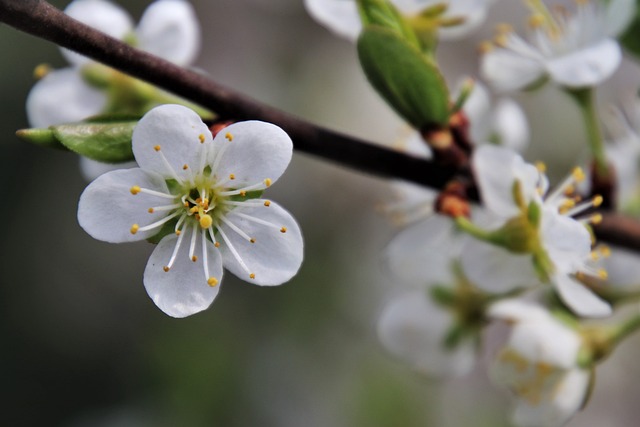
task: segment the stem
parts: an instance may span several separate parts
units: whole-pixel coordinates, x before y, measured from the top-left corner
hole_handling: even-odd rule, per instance
[[[567,89],[567,93],[575,100],[579,107],[584,121],[588,139],[589,147],[594,158],[596,168],[600,177],[605,178],[609,176],[609,168],[604,148],[600,123],[597,113],[595,101],[594,90],[590,87],[576,89]]]
[[[458,228],[468,234],[480,240],[487,242],[492,242],[494,236],[492,232],[479,228],[465,217],[463,216],[459,216],[455,218],[455,222]]]
[[[617,344],[625,338],[640,328],[640,314],[635,314],[627,319],[621,324],[617,325],[613,330],[611,335],[611,339],[612,343]]]
[[[75,51],[163,89],[215,112],[223,118],[240,120],[255,119],[271,122],[283,128],[291,137],[297,150],[319,156],[342,165],[380,176],[397,178],[440,189],[458,172],[434,162],[418,158],[322,128],[232,91],[201,75],[134,48],[72,19],[43,0],[0,0],[0,21],[17,29]],[[599,239],[628,248],[640,251],[640,223],[621,215],[611,213],[604,215],[602,223],[593,228]]]

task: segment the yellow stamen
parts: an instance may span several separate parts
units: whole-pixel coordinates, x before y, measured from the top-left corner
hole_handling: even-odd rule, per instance
[[[256,239],[255,238],[251,238],[250,240],[250,244],[251,242],[252,244],[256,242]]]
[[[148,213],[154,213],[154,208],[149,208],[148,211]]]
[[[170,268],[171,267],[165,266],[163,268],[164,272],[169,272]]]
[[[182,170],[187,170],[189,168],[187,164],[184,164],[182,168],[184,169]]]
[[[176,230],[175,233],[178,237],[181,233],[181,230]]]
[[[155,151],[157,152],[161,150],[161,146],[159,145],[155,145],[154,148]]]
[[[198,258],[198,257],[194,255],[194,257],[193,255],[191,259],[193,262],[197,262]]]
[[[138,185],[131,187],[130,191],[132,195],[134,195],[138,194],[141,190],[141,189]]]
[[[512,25],[511,25],[507,23],[499,23],[495,28],[495,29],[498,34],[502,34],[509,33],[514,31]]]
[[[507,48],[506,47],[508,43],[508,34],[506,33],[502,33],[497,35],[494,37],[494,44],[500,47],[505,48]]]
[[[200,143],[204,143],[205,141],[205,135],[201,133],[201,135],[200,133],[198,137],[199,139]]]
[[[589,222],[590,222],[595,225],[601,223],[603,218],[601,214],[597,213],[599,214],[595,214],[589,218]]]
[[[220,243],[219,242],[215,242],[214,245],[217,249],[218,248],[220,247]]]
[[[33,75],[35,79],[39,80],[43,78],[47,75],[52,71],[52,67],[48,64],[41,64],[37,66],[36,66],[33,72]]]
[[[214,287],[220,282],[214,277],[209,277],[207,281],[207,284],[212,287]]]
[[[233,136],[230,132],[229,132],[228,131],[225,135],[225,138],[231,142],[231,140],[232,142],[234,137]]]
[[[266,178],[264,181],[264,184],[267,186],[265,187],[270,187],[272,183],[272,180],[270,178]]]
[[[599,207],[603,202],[603,197],[599,195],[597,195],[593,198],[592,203],[594,207]]]
[[[581,182],[585,179],[585,175],[583,170],[579,167],[577,167],[573,169],[572,174],[573,177],[576,182]]]
[[[601,256],[607,258],[611,256],[611,250],[608,246],[604,245],[602,245],[598,247],[598,251],[600,252]]]
[[[281,233],[285,233],[287,232],[287,228],[283,226],[280,230]]]
[[[269,207],[271,203],[269,200],[265,200],[264,202],[264,206],[267,207]]]
[[[482,41],[478,46],[478,50],[480,54],[486,54],[494,50],[494,45],[492,41],[484,40],[486,41]]]
[[[130,229],[131,234],[136,234],[139,228],[139,225],[137,224],[133,224]]]
[[[230,174],[229,177],[229,179],[233,180],[235,179],[235,175],[234,174]]]
[[[605,280],[608,278],[608,274],[606,270],[604,269],[599,269],[597,272],[599,278],[603,280]]]
[[[545,173],[547,169],[546,164],[543,162],[539,161],[534,164],[539,173]]]
[[[255,275],[256,274],[252,273],[248,276],[252,279],[255,279]]]
[[[204,229],[211,227],[213,220],[211,216],[207,214],[201,216],[199,222],[200,226]]]
[[[242,190],[241,192],[240,190],[240,196],[245,197],[246,195],[246,191]]]
[[[545,16],[540,13],[535,13],[530,16],[528,20],[528,24],[531,28],[536,29],[541,27],[545,25],[546,21],[546,20]]]

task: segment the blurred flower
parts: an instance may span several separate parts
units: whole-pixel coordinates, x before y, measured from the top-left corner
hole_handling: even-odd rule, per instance
[[[481,67],[482,76],[498,90],[516,90],[528,87],[548,78],[562,86],[573,88],[589,87],[597,85],[612,75],[619,65],[622,58],[621,49],[615,37],[625,29],[635,14],[635,2],[631,0],[594,0],[577,2],[577,11],[571,16],[563,10],[553,15],[540,0],[534,0],[527,3],[534,10],[529,22],[532,30],[530,41],[525,40],[516,34],[509,25],[498,26],[498,34],[493,44],[485,43]]]
[[[281,176],[289,163],[292,153],[291,139],[278,126],[256,121],[240,122],[227,127],[214,138],[196,113],[185,107],[177,105],[163,105],[152,110],[144,116],[134,130],[132,147],[139,168],[107,172],[87,187],[80,198],[78,217],[80,225],[94,238],[113,243],[143,240],[165,233],[149,259],[144,274],[144,287],[157,306],[170,316],[184,317],[206,309],[217,295],[223,266],[244,280],[260,285],[278,285],[290,279],[298,270],[302,260],[302,239],[298,225],[290,214],[274,202],[258,198],[261,193]]]
[[[496,292],[506,292],[521,286],[530,286],[539,282],[552,283],[562,299],[573,311],[582,316],[605,316],[611,314],[611,307],[574,278],[575,274],[583,273],[604,277],[604,272],[591,268],[591,236],[585,224],[600,219],[598,215],[576,220],[573,216],[601,203],[601,197],[578,204],[570,196],[575,188],[576,183],[584,179],[582,171],[578,168],[562,183],[547,195],[548,183],[546,176],[534,166],[525,162],[519,155],[505,148],[486,145],[475,150],[472,162],[475,176],[484,205],[492,215],[495,229],[489,232],[475,229],[473,224],[466,229],[478,239],[474,239],[464,246],[461,255],[462,265],[472,281],[485,290]]]
[[[416,17],[422,12],[430,8],[446,5],[446,10],[443,16],[439,18],[440,27],[438,31],[439,36],[444,39],[457,39],[465,36],[479,27],[485,20],[488,7],[496,0],[389,0],[399,11],[412,17]],[[362,27],[357,7],[356,0],[305,0],[305,5],[310,15],[320,23],[338,35],[353,41],[357,39]]]
[[[458,319],[454,310],[436,303],[424,290],[415,290],[401,295],[392,300],[385,308],[378,322],[378,335],[383,345],[390,353],[420,372],[429,376],[438,377],[460,376],[469,372],[475,363],[477,348],[476,341],[470,337],[454,344],[447,343],[447,339],[457,325]]]
[[[150,107],[148,102],[134,95],[134,89],[147,92],[149,86],[138,83],[134,85],[134,79],[100,65],[90,59],[65,49],[61,51],[70,63],[71,67],[51,71],[35,84],[28,96],[26,106],[30,126],[42,128],[58,124],[76,122],[112,109],[117,113],[132,113],[131,108],[143,110],[134,112],[141,115]],[[125,10],[107,0],[76,0],[69,4],[65,10],[68,15],[115,38],[129,42],[139,48],[180,65],[188,65],[193,62],[200,47],[199,25],[192,7],[186,0],[159,0],[151,4],[145,11],[135,30],[131,18]],[[86,158],[81,159],[82,172],[89,180],[113,168]],[[115,90],[108,85],[112,82],[96,82],[87,76],[95,73],[128,87],[122,90]],[[125,109],[117,98],[127,98],[126,102],[133,104]],[[132,162],[117,166],[122,168],[136,166]]]
[[[583,342],[578,333],[556,319],[542,307],[518,300],[503,300],[492,305],[488,312],[490,317],[507,321],[512,327],[508,342],[498,354],[492,370],[494,381],[511,389],[517,398],[513,419],[515,425],[525,427],[552,427],[564,425],[582,406],[587,396],[590,382],[590,372],[578,366],[578,356]]]

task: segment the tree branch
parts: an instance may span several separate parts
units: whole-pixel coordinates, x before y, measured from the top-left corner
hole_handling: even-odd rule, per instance
[[[43,0],[0,0],[0,21],[22,31],[72,50],[208,108],[223,117],[236,120],[257,119],[276,124],[285,130],[293,140],[295,149],[330,160],[345,166],[383,177],[398,178],[435,188],[442,188],[457,172],[434,162],[418,158],[320,127],[254,100],[220,85],[206,77],[134,48],[73,19]],[[617,214],[605,214],[604,221],[594,229],[598,237],[611,243],[640,251],[640,223]]]

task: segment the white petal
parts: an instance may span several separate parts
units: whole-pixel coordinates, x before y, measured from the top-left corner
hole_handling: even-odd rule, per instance
[[[84,157],[80,157],[80,167],[81,173],[85,180],[90,181],[94,180],[104,173],[120,169],[128,169],[138,167],[135,161],[120,163],[106,163],[100,162]]]
[[[171,204],[170,200],[143,193],[133,195],[130,190],[135,185],[144,188],[165,193],[169,192],[163,179],[158,175],[146,172],[138,168],[112,171],[100,176],[85,189],[80,198],[78,210],[78,220],[81,227],[95,239],[115,243],[143,240],[156,234],[159,230],[139,231],[135,234],[130,233],[131,225],[136,224],[142,227],[153,223],[167,216],[167,212],[159,212],[149,213],[148,208],[157,206]]]
[[[501,145],[519,152],[523,152],[527,145],[529,140],[529,128],[527,118],[523,111],[516,102],[510,99],[501,99],[495,107],[493,122],[494,131],[500,139]]]
[[[395,275],[413,285],[422,287],[426,285],[447,285],[453,282],[452,268],[453,258],[458,246],[455,237],[455,228],[450,218],[434,214],[423,220],[400,231],[391,241],[385,251],[385,258],[391,272]]]
[[[584,370],[574,369],[566,373],[566,374],[560,383],[557,384],[553,394],[543,401],[536,404],[532,404],[525,400],[519,400],[513,415],[513,424],[519,427],[537,427],[541,426],[550,427],[560,427],[565,425],[573,415],[579,411],[584,401],[590,382],[589,378],[590,374]]]
[[[571,278],[570,276],[563,274],[558,274],[554,276],[553,281],[560,297],[567,306],[578,315],[584,317],[605,317],[611,315],[612,309],[609,303],[601,299],[584,285]]]
[[[327,28],[338,35],[353,41],[357,39],[362,27],[355,0],[305,0],[304,3],[308,12],[314,19]]]
[[[221,180],[232,174],[236,177],[234,183],[239,187],[260,183],[267,179],[274,183],[284,172],[291,160],[293,147],[292,141],[286,133],[276,125],[259,121],[246,121],[233,124],[219,132],[214,140],[215,151],[223,150],[219,162],[219,166],[214,172]]]
[[[255,207],[239,207],[230,212],[226,218],[250,237],[255,239],[255,243],[250,243],[226,224],[222,223],[221,228],[249,270],[248,273],[240,264],[224,240],[219,238],[223,257],[224,267],[240,278],[250,283],[265,286],[279,285],[289,280],[297,273],[303,258],[303,241],[299,227],[294,218],[285,210],[277,204],[271,201],[269,208],[262,205]],[[265,225],[246,219],[242,214],[250,216],[268,222],[275,227]],[[255,274],[254,280],[249,277],[250,273]],[[286,232],[281,232],[281,227],[286,227]]]
[[[610,0],[607,5],[606,24],[606,34],[611,37],[615,37],[621,34],[630,24],[636,15],[636,0]]]
[[[58,124],[76,122],[99,113],[104,107],[106,103],[106,97],[102,92],[87,85],[82,79],[77,69],[66,68],[52,71],[34,85],[28,96],[26,104],[27,115],[31,126],[41,128]]]
[[[471,370],[475,361],[475,350],[472,342],[468,340],[459,344],[455,349],[445,349],[444,342],[446,335],[454,325],[454,318],[452,313],[433,303],[424,291],[415,291],[403,295],[391,301],[385,308],[378,322],[378,335],[381,342],[389,352],[414,368],[428,375],[438,377],[463,375]]]
[[[544,318],[536,316],[518,323],[513,327],[507,346],[533,364],[541,362],[554,368],[563,369],[570,369],[576,365],[579,351],[583,342],[578,333],[558,321],[549,314]]]
[[[487,141],[490,134],[491,123],[490,119],[491,111],[491,104],[489,92],[483,84],[476,80],[472,91],[464,105],[463,110],[469,121],[469,130],[472,141],[479,144]],[[458,90],[455,92],[457,97],[464,80],[458,84]]]
[[[199,24],[192,6],[185,0],[158,0],[150,5],[145,11],[136,30],[140,48],[146,51],[180,65],[189,65],[194,61],[200,48],[200,35]]]
[[[185,236],[177,253],[176,259],[170,270],[165,272],[163,267],[167,265],[173,253],[178,238],[174,233],[163,238],[152,253],[144,272],[144,285],[148,294],[157,306],[169,316],[180,318],[186,317],[204,310],[209,307],[217,295],[220,287],[219,283],[222,279],[223,273],[221,255],[211,242],[206,243],[208,270],[209,276],[218,280],[218,284],[212,287],[208,285],[203,266],[204,258],[202,251],[195,251],[199,259],[194,263],[189,256],[189,241],[191,236]],[[197,241],[197,247],[201,248],[201,242]]]
[[[212,137],[210,131],[195,112],[186,107],[178,105],[162,105],[151,110],[139,121],[134,130],[132,138],[132,146],[135,158],[142,169],[157,173],[168,179],[176,176],[182,179],[188,179],[194,171],[198,169],[206,147],[212,145]],[[162,158],[163,154],[171,167],[170,168],[165,164]],[[184,164],[188,165],[188,170],[183,170]],[[160,145],[160,151],[155,150]]]
[[[490,306],[487,311],[487,315],[492,318],[507,320],[513,322],[536,321],[549,320],[549,313],[546,309],[539,305],[522,299],[512,298],[514,299],[508,299],[500,300]]]
[[[589,87],[597,85],[607,79],[616,71],[622,60],[622,53],[619,45],[614,39],[605,39],[596,44],[584,49],[548,61],[546,65],[547,69],[553,80],[562,85],[572,88]]]
[[[554,264],[557,270],[566,274],[573,273],[579,270],[583,267],[591,252],[591,236],[584,225],[570,217],[558,214],[553,207],[544,207],[540,232],[543,247]]]
[[[133,30],[133,23],[128,13],[123,9],[110,1],[102,0],[75,0],[66,7],[64,11],[69,16],[110,36],[120,40]],[[71,64],[78,65],[82,65],[92,60],[88,58],[66,49],[61,49],[62,53]]]
[[[506,50],[498,48],[483,55],[481,63],[481,73],[484,79],[492,85],[496,90],[503,91],[510,91],[522,89],[535,82],[539,79],[544,76],[545,72],[543,65],[534,59],[528,58]]]
[[[518,288],[535,286],[540,283],[534,270],[531,255],[514,254],[500,247],[473,239],[469,239],[463,247],[460,260],[464,271],[470,281],[483,290],[496,293],[504,293]]]

